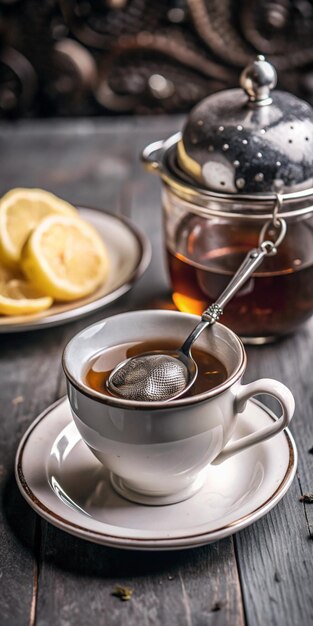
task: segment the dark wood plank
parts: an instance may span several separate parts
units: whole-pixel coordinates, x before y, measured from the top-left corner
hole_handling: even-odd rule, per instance
[[[22,435],[34,417],[46,407],[55,397],[60,374],[59,365],[59,331],[52,332],[43,331],[40,344],[32,332],[26,336],[5,337],[1,336],[0,365],[1,394],[0,413],[1,426],[0,453],[1,462],[0,481],[2,508],[0,520],[0,546],[1,580],[0,606],[1,624],[21,626],[31,623],[35,607],[37,582],[36,517],[20,495],[13,476],[14,458],[17,445]],[[42,359],[43,350],[47,352],[48,358]]]
[[[271,513],[257,523],[240,533],[236,538],[237,551],[243,589],[248,624],[264,624],[293,626],[301,623],[310,625],[313,621],[312,582],[313,578],[313,515],[313,505],[304,505],[298,500],[303,491],[313,491],[313,457],[307,451],[313,444],[312,407],[312,376],[311,361],[313,350],[313,325],[311,321],[307,326],[295,335],[273,346],[248,349],[248,368],[246,380],[261,377],[272,377],[282,381],[293,390],[296,402],[296,409],[291,428],[295,438],[299,453],[299,464],[297,476],[290,490],[283,500]]]
[[[97,546],[69,537],[65,540],[63,532],[47,526],[43,544],[44,556],[40,578],[39,595],[36,626],[46,626],[48,614],[52,624],[56,622],[59,626],[105,624],[109,626],[135,626],[139,624],[171,626],[223,626],[227,624],[243,626],[243,619],[238,578],[231,539],[204,548],[187,551],[157,553],[131,552]],[[117,584],[133,589],[133,595],[130,601],[124,602],[112,595]]]
[[[134,133],[135,122],[131,121],[121,126],[122,132],[116,132],[114,125],[108,123],[103,125],[87,121],[75,124],[50,121],[36,124],[22,124],[15,127],[0,127],[0,133],[3,158],[3,173],[0,184],[0,195],[12,187],[22,186],[31,187],[42,187],[57,194],[75,204],[94,206],[116,212],[120,188],[123,181],[128,176],[132,152],[131,144]]]

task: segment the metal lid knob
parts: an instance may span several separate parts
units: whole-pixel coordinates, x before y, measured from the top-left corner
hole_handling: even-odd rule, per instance
[[[271,104],[272,100],[270,96],[270,91],[277,85],[277,74],[275,69],[272,64],[265,60],[264,55],[258,55],[255,61],[244,69],[240,77],[240,84],[249,97],[249,101],[255,105],[260,106]]]

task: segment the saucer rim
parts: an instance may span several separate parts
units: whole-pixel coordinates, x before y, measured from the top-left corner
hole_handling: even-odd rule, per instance
[[[110,547],[138,550],[170,550],[189,549],[214,542],[241,530],[258,520],[270,511],[285,495],[292,483],[296,473],[298,461],[298,454],[296,444],[288,427],[280,433],[286,437],[289,454],[288,465],[284,476],[279,485],[268,499],[252,511],[234,521],[213,530],[200,533],[194,533],[177,538],[158,537],[154,538],[125,538],[112,534],[92,530],[68,520],[48,508],[34,493],[28,484],[23,471],[23,452],[29,438],[39,423],[43,420],[57,407],[68,400],[67,396],[63,396],[47,407],[30,425],[23,436],[17,450],[15,460],[15,476],[18,487],[22,495],[34,511],[47,521],[63,531],[82,539]],[[248,402],[257,405],[266,412],[273,421],[277,421],[277,416],[263,403],[253,398]]]

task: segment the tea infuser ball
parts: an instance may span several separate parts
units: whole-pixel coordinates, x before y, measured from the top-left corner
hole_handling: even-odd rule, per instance
[[[111,392],[129,400],[143,401],[166,400],[181,394],[185,389],[189,380],[189,372],[187,367],[184,362],[168,354],[153,354],[153,353],[128,359],[117,366],[110,377],[108,387]]]
[[[274,67],[260,55],[254,62],[242,71],[240,81],[241,89],[229,89],[213,94],[199,103],[190,113],[177,146],[177,158],[178,168],[203,187],[216,191],[230,193],[270,192],[284,190],[298,190],[311,187],[313,183],[313,111],[310,105],[289,93],[273,90],[278,79]]]

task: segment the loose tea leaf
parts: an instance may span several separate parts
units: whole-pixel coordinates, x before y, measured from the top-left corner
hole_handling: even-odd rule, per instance
[[[308,451],[309,453],[313,455],[313,445]]]
[[[302,502],[310,504],[311,503],[312,505],[313,501],[313,493],[305,493],[298,499]]]
[[[128,601],[132,598],[133,590],[129,588],[122,586],[118,585],[112,593],[112,595],[119,598],[120,600],[124,601]]]
[[[15,406],[22,403],[24,401],[24,397],[20,395],[21,396],[16,396],[16,397],[12,399],[12,404]]]

